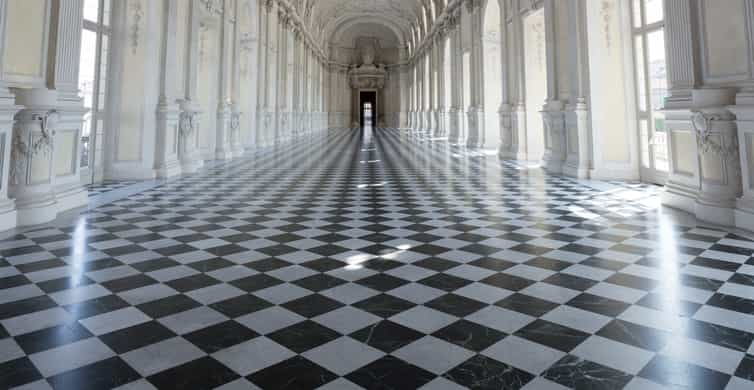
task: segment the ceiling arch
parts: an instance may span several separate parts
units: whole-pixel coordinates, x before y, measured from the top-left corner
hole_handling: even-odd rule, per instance
[[[365,35],[375,37],[379,39],[383,47],[402,47],[406,46],[406,33],[401,26],[383,15],[358,16],[352,15],[340,18],[331,22],[329,28],[324,34],[329,44],[341,45],[345,43],[353,43],[346,41]]]

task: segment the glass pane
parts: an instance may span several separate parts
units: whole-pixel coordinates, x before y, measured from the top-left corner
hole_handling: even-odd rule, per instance
[[[91,109],[93,104],[95,90],[95,78],[97,45],[96,44],[97,34],[92,31],[83,29],[81,39],[80,66],[78,87],[83,100],[84,106],[90,110],[85,115],[81,134],[82,152],[80,164],[83,168],[89,165],[90,138],[92,126],[92,120],[93,114]]]
[[[633,0],[632,3],[632,14],[633,26],[636,27],[641,27],[642,25],[641,0]]]
[[[641,35],[634,37],[635,43],[635,59],[636,79],[637,107],[640,112],[647,112],[646,74],[645,76],[645,58],[643,38]]]
[[[84,9],[83,11],[84,19],[97,23],[98,22],[99,6],[99,0],[84,0]]]
[[[656,170],[666,172],[669,170],[668,156],[667,145],[667,134],[663,132],[656,132],[652,138],[652,144],[654,160],[654,166]]]
[[[102,24],[105,26],[109,26],[110,24],[111,4],[111,0],[104,0],[103,3],[103,17]]]
[[[641,119],[639,123],[640,141],[641,162],[642,166],[647,168],[651,168],[650,160],[649,147],[649,134],[648,121],[645,119]]]
[[[663,10],[663,0],[645,0],[645,8],[646,24],[651,24],[662,21],[664,17]]]
[[[106,35],[102,35],[101,38],[100,70],[99,78],[98,93],[98,110],[105,110],[105,100],[107,84],[107,73],[109,42],[109,37]]]
[[[665,49],[664,30],[660,30],[647,34],[647,41],[648,47],[647,58],[649,70],[649,77],[652,109],[656,111],[664,108],[665,99],[668,95],[668,91],[666,67]],[[658,131],[664,131],[664,125],[662,128],[656,127]]]

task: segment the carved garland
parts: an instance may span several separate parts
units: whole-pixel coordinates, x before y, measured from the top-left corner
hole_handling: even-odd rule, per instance
[[[131,43],[131,49],[134,54],[138,48],[140,39],[141,21],[144,15],[144,12],[142,6],[141,1],[137,1],[131,5],[132,13],[132,24],[130,28],[130,32],[129,36]]]
[[[716,134],[712,132],[713,122],[718,121],[729,121],[733,119],[729,116],[722,113],[711,113],[695,112],[692,117],[692,121],[697,137],[697,142],[699,150],[703,153],[713,153],[724,158],[733,158],[738,159],[739,151],[739,146],[737,137],[730,137],[730,141],[726,146],[724,141],[725,137],[720,136],[720,143],[711,136]]]
[[[200,112],[184,111],[180,113],[179,124],[179,134],[182,138],[186,139],[190,137],[197,129],[199,124],[198,117]]]
[[[54,125],[59,116],[57,110],[51,110],[43,114],[31,114],[31,121],[35,121],[39,123],[40,131],[40,137],[30,145],[28,145],[21,132],[15,132],[13,138],[12,144],[11,159],[15,163],[10,172],[10,179],[12,184],[19,185],[19,177],[25,169],[27,160],[42,152],[46,154],[50,153],[54,147],[54,135],[55,137]]]

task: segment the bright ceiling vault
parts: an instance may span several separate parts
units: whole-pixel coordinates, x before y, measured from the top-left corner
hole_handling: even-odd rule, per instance
[[[323,46],[327,47],[330,43],[339,39],[339,35],[346,30],[352,30],[360,24],[374,25],[379,24],[391,30],[400,44],[405,45],[411,35],[411,28],[423,23],[422,18],[428,16],[426,10],[446,2],[441,0],[295,0],[299,13],[309,25],[314,36],[318,37]]]

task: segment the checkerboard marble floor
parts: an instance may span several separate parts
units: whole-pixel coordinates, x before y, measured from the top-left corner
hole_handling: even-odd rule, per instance
[[[73,220],[8,235],[0,243],[0,388],[34,389],[464,389],[750,389],[754,387],[754,242],[738,235],[704,227],[693,220],[659,209],[657,187],[585,182],[545,175],[540,170],[419,138],[393,129],[333,130],[205,170],[85,212]]]

